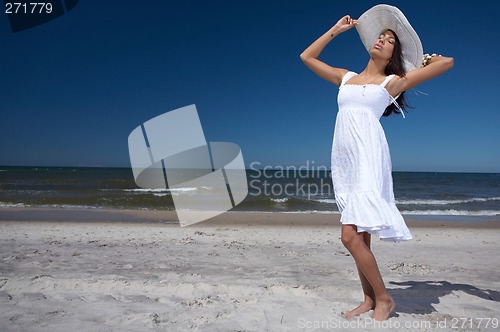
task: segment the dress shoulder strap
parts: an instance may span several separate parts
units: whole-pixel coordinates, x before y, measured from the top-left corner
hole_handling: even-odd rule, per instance
[[[390,74],[392,75],[387,76],[381,85],[383,87],[385,87],[392,79],[393,77],[394,79],[395,74]]]
[[[358,75],[357,74],[357,73],[350,71],[345,74],[344,75],[341,82],[340,86],[346,85],[345,84],[348,80],[354,76]]]
[[[389,106],[392,102],[401,113],[403,118],[405,118],[404,110],[401,107],[396,100],[400,95],[399,93],[395,98],[390,95],[388,96],[390,97]],[[394,78],[395,74],[392,74],[386,77],[386,78],[380,86],[384,88],[385,88],[386,85]]]

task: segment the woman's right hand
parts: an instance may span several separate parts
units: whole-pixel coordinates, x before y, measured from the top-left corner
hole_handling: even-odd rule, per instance
[[[358,22],[358,21],[354,19],[353,19],[348,15],[346,15],[340,19],[335,25],[334,28],[340,33],[344,32],[352,28],[359,23]]]
[[[340,86],[343,77],[348,71],[342,68],[333,67],[319,60],[318,57],[326,45],[339,34],[352,28],[358,24],[358,20],[352,19],[349,15],[345,15],[333,26],[325,33],[314,42],[310,46],[304,50],[300,56],[301,60],[315,73],[326,80],[331,82],[338,86]]]

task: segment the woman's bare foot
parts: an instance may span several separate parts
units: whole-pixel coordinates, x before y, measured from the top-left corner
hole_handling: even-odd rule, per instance
[[[373,301],[370,301],[366,300],[354,309],[350,311],[346,312],[343,313],[343,317],[348,320],[352,319],[352,318],[360,315],[372,309],[374,309],[374,305]]]
[[[372,318],[376,320],[383,321],[388,319],[391,313],[394,309],[395,308],[395,304],[392,298],[388,295],[387,298],[385,298],[381,299],[377,298],[377,301]]]

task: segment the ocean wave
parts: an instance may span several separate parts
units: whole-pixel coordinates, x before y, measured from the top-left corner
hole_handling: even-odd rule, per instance
[[[127,189],[123,189],[123,191],[131,192],[152,193],[158,193],[179,192],[185,192],[196,191],[198,188],[194,187],[187,187],[183,188],[171,188],[167,189],[161,188],[143,188]],[[200,187],[200,188],[205,189],[211,189],[208,187]]]
[[[457,210],[449,209],[447,210],[402,210],[400,214],[411,215],[434,215],[438,216],[441,215],[446,216],[450,215],[459,216],[500,216],[500,211],[496,210],[480,210],[476,211],[464,210]]]
[[[270,200],[276,203],[284,203],[288,201],[290,199],[288,198],[271,198]]]
[[[321,203],[332,204],[336,204],[336,200],[332,198],[330,199],[313,199],[312,201],[318,202]]]
[[[282,211],[279,213],[296,214],[340,214],[339,211],[333,210],[334,211],[328,210],[303,210],[301,211]]]
[[[158,192],[167,192],[168,190],[169,189],[159,188],[135,188],[133,189],[122,189],[123,191],[130,192],[149,192],[153,193]],[[104,190],[106,189],[101,189]]]
[[[445,199],[441,200],[437,199],[424,199],[396,200],[396,205],[441,205],[462,204],[484,202],[489,202],[500,201],[500,197],[493,197],[485,198],[475,197],[477,198],[463,199]],[[336,200],[333,198],[311,199],[304,197],[291,197],[294,199],[301,201],[311,201],[319,203],[330,204],[336,204]],[[281,203],[285,202],[291,198],[270,198],[270,200],[274,202]]]
[[[30,207],[29,205],[22,203],[8,203],[0,202],[0,208],[21,208]]]
[[[500,216],[500,211],[494,210],[467,211],[463,210],[453,210],[415,210],[401,211],[401,214],[408,215],[423,215],[446,216]],[[280,211],[276,213],[299,214],[340,214],[340,212],[336,210],[301,210],[297,211]]]
[[[459,204],[479,202],[485,202],[500,201],[500,197],[491,197],[489,198],[474,198],[459,200],[461,199],[453,200],[447,200],[425,199],[401,200],[396,200],[396,204],[401,205],[440,205]],[[332,199],[313,199],[313,201],[321,203],[332,204],[336,203],[335,199],[331,198]]]
[[[69,204],[40,204],[42,205],[37,205],[37,207],[44,208],[51,208],[70,209],[95,209],[93,210],[107,209],[107,208],[111,209],[114,207],[98,206],[83,205]]]
[[[163,197],[168,195],[168,193],[154,193],[153,195],[156,197]]]
[[[477,198],[450,200],[419,199],[411,200],[396,200],[396,204],[403,205],[439,205],[460,204],[478,202],[500,201],[500,197],[496,197],[482,198],[477,197]]]
[[[0,202],[0,208],[47,208],[74,209],[97,209],[114,208],[112,207],[106,207],[85,205],[69,204],[35,204],[13,203],[4,203]]]
[[[474,211],[470,210],[458,210],[454,209],[438,210],[431,210],[401,210],[400,212],[404,215],[438,216],[468,216],[479,217],[483,216],[500,217],[500,210],[478,210]],[[97,206],[82,204],[83,205],[73,204],[34,204],[16,203],[0,202],[0,208],[50,208],[73,209],[115,209],[121,209],[125,207],[110,205]],[[275,213],[298,214],[331,214],[338,215],[340,211],[336,210],[308,209],[302,210],[241,210],[237,212],[260,213]],[[153,207],[135,206],[128,206],[127,209],[152,210],[157,210]]]

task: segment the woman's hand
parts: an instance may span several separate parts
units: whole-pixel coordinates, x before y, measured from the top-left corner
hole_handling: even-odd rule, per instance
[[[340,33],[344,32],[352,28],[359,23],[358,22],[358,21],[354,19],[353,19],[348,15],[346,15],[340,19],[334,26],[334,29]]]
[[[357,20],[352,19],[349,15],[344,15],[338,22],[319,38],[303,51],[299,58],[314,72],[321,77],[339,86],[343,77],[347,71],[346,69],[338,68],[330,66],[318,59],[319,55],[327,44],[339,34],[352,28],[359,23]]]

